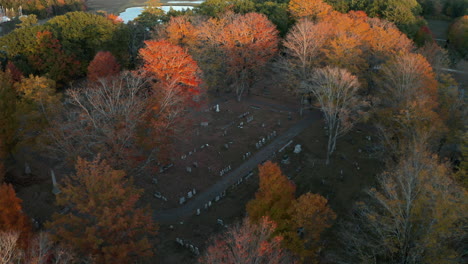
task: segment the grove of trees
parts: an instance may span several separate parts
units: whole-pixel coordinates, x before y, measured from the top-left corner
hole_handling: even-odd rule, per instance
[[[246,205],[247,216],[210,240],[199,260],[203,263],[460,263],[466,250],[466,142],[465,99],[455,80],[443,71],[450,63],[447,51],[434,42],[421,15],[457,17],[449,31],[449,48],[455,47],[461,58],[466,57],[467,31],[466,1],[412,0],[373,1],[369,0],[207,0],[191,11],[163,13],[159,1],[149,1],[142,14],[127,24],[113,14],[82,12],[85,0],[21,0],[0,1],[0,5],[37,15],[24,18],[16,29],[0,39],[0,263],[127,263],[152,261],[159,225],[153,221],[154,212],[142,200],[144,190],[136,187],[134,179],[149,181],[162,164],[169,164],[174,154],[174,145],[194,127],[189,115],[205,103],[207,97],[230,96],[239,102],[250,96],[253,86],[273,76],[276,87],[282,95],[296,97],[299,114],[309,114],[308,109],[317,109],[322,113],[325,147],[314,151],[323,162],[324,174],[339,162],[341,149],[340,139],[361,124],[370,131],[384,167],[376,179],[376,185],[347,212],[335,211],[324,193],[296,193],[296,184],[287,177],[276,163],[267,161],[258,167],[259,189]],[[61,193],[54,198],[59,209],[40,230],[35,229],[16,194],[15,170],[23,160],[34,156],[54,164],[68,175],[58,181]],[[38,26],[37,18],[53,17]]]

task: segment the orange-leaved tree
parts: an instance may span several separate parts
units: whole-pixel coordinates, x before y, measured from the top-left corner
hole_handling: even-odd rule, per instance
[[[171,17],[169,22],[167,24],[165,31],[167,35],[167,40],[173,44],[178,45],[185,47],[189,47],[193,45],[196,41],[197,36],[197,32],[187,16],[178,16],[174,17]]]
[[[212,245],[209,246],[204,256],[200,259],[200,263],[211,264],[225,263],[232,264],[291,264],[296,262],[289,256],[287,252],[281,248],[282,237],[274,234],[277,225],[267,217],[262,217],[257,224],[248,219],[244,219],[242,223],[239,223],[231,227],[222,235],[215,238]]]
[[[61,192],[57,197],[57,205],[64,207],[69,207],[69,212],[64,214],[54,214],[52,221],[46,223],[47,228],[51,230],[52,238],[57,241],[62,241],[75,248],[77,252],[83,255],[91,255],[97,263],[129,263],[143,257],[152,256],[152,247],[147,237],[156,234],[157,228],[148,209],[137,208],[137,203],[143,191],[135,188],[131,179],[127,179],[124,171],[112,169],[106,162],[98,157],[92,161],[88,161],[78,158],[76,165],[76,174],[66,177],[60,186]]]
[[[259,189],[255,195],[255,199],[248,202],[247,207],[247,212],[251,221],[258,222],[263,216],[267,216],[278,224],[280,228],[284,228],[281,226],[288,217],[288,210],[292,202],[295,198],[295,185],[282,173],[280,167],[276,164],[269,161],[259,166]]]
[[[27,241],[31,233],[31,224],[27,216],[23,213],[21,203],[22,203],[21,199],[17,197],[12,185],[4,183],[0,185],[0,231],[3,232],[19,232],[19,239],[22,244],[22,246],[26,246]]]
[[[249,13],[244,15],[236,15],[228,25],[224,28],[221,41],[224,50],[227,57],[228,73],[234,81],[235,88],[238,101],[240,101],[244,92],[249,90],[258,75],[263,69],[266,64],[277,52],[279,39],[277,30],[275,26],[265,15],[256,13]]]
[[[109,78],[114,76],[118,74],[120,70],[120,66],[116,59],[111,52],[107,51],[101,51],[96,54],[94,58],[90,63],[88,67],[88,72],[87,76],[89,81],[93,81],[94,82],[101,78]]]
[[[295,19],[304,18],[315,20],[319,19],[327,15],[334,10],[333,8],[322,0],[291,0],[289,3],[289,11]]]
[[[151,135],[146,136],[146,139],[150,139],[149,145],[154,145],[154,141],[157,141],[161,148],[168,147],[169,140],[173,137],[177,137],[189,120],[183,116],[184,111],[187,107],[197,105],[199,98],[203,91],[200,86],[201,82],[201,72],[196,62],[184,49],[165,40],[160,41],[145,41],[146,47],[140,50],[140,54],[144,61],[144,65],[143,69],[148,76],[155,79],[156,83],[152,86],[150,101],[147,114],[147,124],[151,131]]]

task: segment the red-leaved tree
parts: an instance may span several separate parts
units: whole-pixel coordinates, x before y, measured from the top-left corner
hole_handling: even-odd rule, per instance
[[[101,51],[96,54],[94,58],[90,63],[88,67],[88,80],[94,82],[101,78],[106,78],[114,76],[118,74],[120,70],[120,66],[116,59],[111,52],[107,51]]]

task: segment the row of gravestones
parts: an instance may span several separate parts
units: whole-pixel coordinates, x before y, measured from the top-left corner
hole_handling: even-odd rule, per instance
[[[231,165],[228,165],[228,166],[221,170],[219,174],[221,176],[222,176],[231,170]]]
[[[192,189],[192,190],[187,193],[187,198],[187,199],[191,199],[194,195],[196,195],[197,192],[195,188]],[[179,204],[184,204],[186,201],[186,197],[184,196],[183,196],[179,198]]]
[[[220,200],[226,196],[226,191],[223,191],[217,195],[213,201],[215,202],[219,202]],[[204,209],[207,210],[213,205],[213,202],[211,200],[204,204]],[[196,214],[197,216],[201,214],[201,210],[199,207],[196,211]]]
[[[250,157],[251,156],[251,152],[248,152],[243,155],[243,160],[244,160]]]
[[[259,149],[265,145],[267,141],[269,141],[273,139],[277,135],[276,131],[272,131],[274,132],[269,133],[266,138],[264,137],[263,137],[257,142],[255,144],[256,149]]]
[[[249,115],[250,113],[251,112],[246,112],[238,116],[239,119],[243,118]]]
[[[195,153],[197,152],[197,148],[194,148],[193,151],[189,151],[187,154],[183,154],[181,157],[181,160],[185,160],[188,156],[190,156]],[[204,149],[205,147],[209,147],[209,144],[204,144],[200,146],[200,149]]]
[[[184,241],[184,240],[180,238],[176,238],[176,242],[183,247],[184,247],[188,249],[194,254],[198,256],[199,254],[200,256],[200,251],[199,251],[198,247],[195,246],[188,241]]]

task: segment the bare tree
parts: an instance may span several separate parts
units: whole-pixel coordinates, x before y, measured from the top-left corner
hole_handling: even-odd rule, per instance
[[[366,101],[361,98],[358,94],[360,87],[357,77],[353,75],[344,69],[326,67],[321,69],[317,69],[304,84],[304,88],[312,92],[317,99],[320,108],[324,115],[327,128],[328,137],[327,150],[327,159],[326,163],[329,164],[330,156],[335,150],[337,138],[343,135],[350,130],[359,119],[363,113],[362,109],[367,105]]]
[[[353,215],[353,220],[346,224],[340,232],[343,238],[344,259],[339,263],[398,263],[405,264],[428,263],[460,263],[460,253],[455,249],[463,247],[462,241],[466,236],[466,222],[468,209],[466,203],[466,191],[459,188],[451,179],[448,167],[438,162],[436,157],[431,157],[423,148],[416,146],[394,166],[390,167],[388,172],[383,173],[379,179],[379,189],[372,189],[368,192],[369,196],[369,201],[359,203]]]
[[[9,231],[5,232],[0,232],[0,264],[8,264],[13,262],[18,256],[18,251],[16,247],[16,244],[19,238],[19,232],[12,231]]]
[[[291,264],[296,262],[281,248],[282,237],[272,235],[276,228],[276,224],[264,216],[258,225],[255,224],[246,219],[241,223],[233,226],[223,235],[214,240],[214,244],[208,247],[206,254],[200,259],[200,263],[213,264]]]
[[[47,132],[47,137],[49,141],[47,146],[59,159],[68,158],[72,161],[77,156],[91,157],[99,153],[113,163],[114,167],[119,168],[125,167],[137,156],[141,154],[136,147],[137,131],[143,120],[147,106],[147,99],[144,79],[128,72],[124,72],[119,76],[108,79],[100,79],[96,84],[86,87],[69,89],[66,93],[65,107],[60,119],[53,121],[53,125]]]
[[[311,73],[315,64],[316,66],[319,61],[318,58],[321,49],[325,43],[330,33],[328,33],[332,27],[327,23],[321,23],[317,24],[307,19],[302,19],[290,30],[283,44],[284,44],[287,57],[286,61],[282,65],[282,70],[289,72],[291,76],[296,80],[294,83],[304,82]],[[300,110],[301,116],[303,109],[303,101],[310,91],[303,89],[304,85],[295,85],[297,94],[301,95],[301,106]]]

